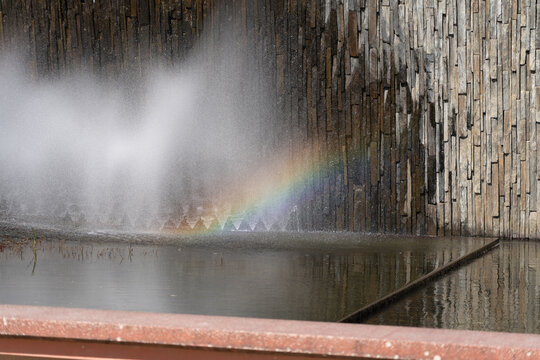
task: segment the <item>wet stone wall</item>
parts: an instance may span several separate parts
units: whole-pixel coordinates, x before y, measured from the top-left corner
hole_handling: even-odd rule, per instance
[[[290,146],[291,160],[315,164],[302,189],[295,194],[300,227],[307,230],[345,230],[379,232],[539,237],[540,224],[539,207],[540,192],[537,143],[539,131],[540,81],[536,69],[540,64],[539,5],[537,0],[326,0],[240,0],[232,1],[162,0],[30,1],[0,0],[0,51],[15,48],[26,57],[27,66],[36,77],[64,74],[81,67],[106,77],[143,75],[146,66],[174,66],[201,44],[209,48],[220,41],[224,27],[232,31],[233,38],[251,51],[253,61],[246,70],[251,78],[258,72],[267,74],[275,91],[275,116],[273,121],[283,145]]]

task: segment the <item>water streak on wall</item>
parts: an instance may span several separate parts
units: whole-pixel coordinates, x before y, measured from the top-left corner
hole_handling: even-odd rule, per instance
[[[538,237],[540,226],[539,206],[540,192],[537,143],[540,130],[540,81],[537,69],[540,63],[539,7],[538,0],[344,0],[311,1],[305,0],[220,0],[30,1],[0,0],[0,50],[17,48],[24,55],[35,77],[67,73],[81,67],[107,77],[143,75],[146,66],[176,66],[198,43],[210,47],[219,40],[224,28],[233,29],[234,38],[253,47],[253,69],[270,74],[276,95],[275,126],[291,146],[291,157],[305,156],[305,161],[327,161],[330,171],[310,176],[306,190],[297,193],[301,228],[409,233],[498,235],[520,237]],[[204,33],[211,41],[198,41]]]

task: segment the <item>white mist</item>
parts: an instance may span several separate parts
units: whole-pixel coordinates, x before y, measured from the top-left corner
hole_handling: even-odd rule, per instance
[[[118,222],[123,217],[132,222],[142,218],[147,222],[156,217],[177,216],[189,207],[198,206],[208,199],[218,199],[211,207],[222,206],[223,195],[229,192],[229,185],[245,177],[253,167],[262,162],[262,149],[270,138],[263,122],[268,104],[264,85],[241,82],[242,62],[231,50],[218,59],[205,60],[199,55],[175,71],[152,70],[142,79],[128,83],[102,81],[87,74],[79,74],[54,80],[30,80],[16,63],[5,59],[0,62],[0,179],[0,200],[8,204],[10,212],[61,218],[67,215],[86,218],[97,223]]]

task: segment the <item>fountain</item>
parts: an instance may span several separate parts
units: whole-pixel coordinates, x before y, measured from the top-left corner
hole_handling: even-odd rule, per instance
[[[107,2],[99,0],[74,2],[0,2],[0,263],[0,303],[335,322],[339,321],[540,333],[535,317],[540,311],[533,297],[540,287],[537,271],[540,248],[532,242],[464,237],[468,235],[534,238],[540,233],[540,181],[537,156],[538,64],[537,8],[525,0],[512,8],[504,2],[477,2],[379,1],[155,1]],[[394,358],[392,341],[377,345]],[[439,354],[423,353],[425,357],[440,358]],[[9,315],[0,326],[10,327]]]
[[[0,57],[0,99],[2,135],[0,165],[0,196],[2,216],[13,218],[17,221],[91,230],[98,229],[160,232],[170,230],[204,232],[208,226],[202,218],[244,218],[237,230],[252,231],[246,215],[258,212],[261,223],[269,222],[261,218],[268,213],[268,205],[259,206],[276,186],[269,179],[275,178],[274,168],[266,168],[265,164],[283,160],[281,156],[269,156],[268,147],[276,138],[264,120],[268,118],[269,98],[265,95],[269,90],[261,83],[246,84],[246,79],[240,75],[247,56],[235,51],[235,46],[224,42],[220,49],[226,60],[209,58],[205,52],[194,53],[176,70],[147,69],[147,76],[129,81],[99,79],[83,72],[56,79],[30,80],[15,58]],[[280,204],[272,204],[275,216],[285,217],[288,199],[280,193]],[[211,224],[212,231],[221,230],[218,221]]]

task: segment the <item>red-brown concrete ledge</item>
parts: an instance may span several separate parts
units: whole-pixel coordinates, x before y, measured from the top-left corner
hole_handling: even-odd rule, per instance
[[[243,359],[263,358],[274,359],[326,357],[337,358],[438,359],[540,359],[540,335],[447,330],[366,325],[206,316],[113,311],[6,305],[0,305],[0,357],[19,358],[58,358],[163,359],[184,356],[188,358]]]

